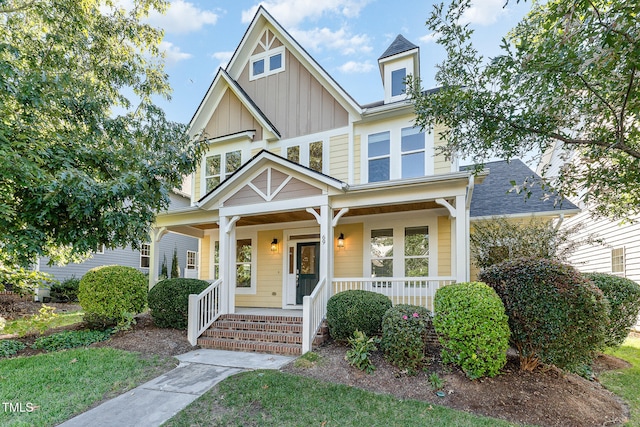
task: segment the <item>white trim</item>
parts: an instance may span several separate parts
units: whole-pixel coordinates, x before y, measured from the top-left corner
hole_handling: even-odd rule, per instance
[[[507,214],[486,216],[482,216],[470,217],[470,221],[492,220],[498,217],[516,218],[539,217],[543,217],[548,216],[557,217],[560,215],[565,215],[565,217],[568,217],[579,214],[582,211],[579,209],[559,209],[555,211],[529,212],[513,214]]]
[[[295,224],[291,224],[291,228],[282,228],[283,236],[282,279],[282,309],[300,309],[303,305],[291,304],[287,304],[289,288],[289,275],[288,271],[289,253],[289,248],[294,247],[294,274],[297,274],[295,272],[297,260],[297,243],[303,243],[320,242],[320,238],[315,238],[296,240],[290,240],[291,236],[300,235],[305,235],[320,234],[320,226],[295,228]],[[320,258],[320,262],[322,262],[322,258]]]
[[[265,213],[272,213],[293,211],[309,207],[310,206],[319,206],[327,203],[328,195],[320,195],[318,196],[314,196],[302,198],[278,201],[272,201],[267,203],[246,205],[242,206],[220,207],[219,212],[220,216],[224,215],[231,216],[235,215],[248,216]]]
[[[240,240],[251,239],[251,262],[249,263],[251,266],[251,285],[249,288],[243,287],[239,287],[235,283],[235,294],[240,295],[255,295],[257,292],[257,259],[258,255],[257,250],[258,241],[257,236],[257,232],[245,230],[242,228],[236,228],[236,238],[235,236],[236,243],[235,247],[237,247],[237,241]],[[232,273],[236,276],[236,271],[238,263],[237,258],[236,251],[232,254],[233,264],[235,267]]]
[[[286,54],[284,45],[274,48],[268,48],[258,41],[258,44],[265,48],[263,52],[250,56],[247,65],[249,68],[249,80],[251,81],[279,73],[285,71],[285,60]],[[279,54],[281,57],[281,67],[271,71],[270,64],[271,58]],[[263,60],[264,71],[262,73],[255,75],[253,71],[253,63],[261,60]],[[251,51],[255,50],[255,48]]]

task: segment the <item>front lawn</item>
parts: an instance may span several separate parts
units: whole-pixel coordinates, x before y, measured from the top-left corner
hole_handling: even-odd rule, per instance
[[[225,380],[194,402],[164,425],[170,427],[199,425],[204,426],[254,425],[267,426],[379,426],[400,425],[495,426],[508,426],[513,425],[504,421],[478,416],[419,401],[398,399],[390,395],[377,394],[352,387],[324,382],[277,371],[253,371],[236,375]]]
[[[629,337],[621,347],[608,353],[625,360],[632,364],[632,368],[605,372],[600,375],[599,380],[606,388],[624,399],[629,406],[630,410],[630,419],[628,425],[633,426],[640,426],[640,342],[640,338],[636,337]]]
[[[76,324],[82,322],[84,313],[80,310],[75,312],[65,313],[59,313],[55,312],[56,317],[46,324],[47,329],[51,329]],[[17,334],[21,331],[29,331],[29,317],[24,317],[22,318],[7,322],[2,334]],[[31,330],[32,333],[37,333],[37,330]]]
[[[21,426],[25,425],[52,426],[60,423],[86,410],[94,404],[106,398],[112,398],[175,367],[175,358],[157,356],[147,358],[139,354],[110,348],[84,348],[72,350],[56,352],[27,357],[0,360],[0,402],[4,405],[0,409],[0,426]]]

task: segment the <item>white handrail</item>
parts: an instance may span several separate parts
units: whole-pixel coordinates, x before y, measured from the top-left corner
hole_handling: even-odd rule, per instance
[[[308,296],[304,296],[303,301],[303,327],[302,350],[303,354],[311,350],[315,336],[326,314],[327,296],[326,288],[327,284],[326,278],[322,278],[319,282],[312,293]]]
[[[334,278],[332,282],[332,295],[348,290],[366,290],[382,294],[390,298],[393,304],[407,304],[423,306],[433,312],[433,300],[436,292],[439,288],[456,282],[455,277],[445,276],[439,277],[396,277],[348,278]]]
[[[194,294],[189,295],[188,314],[188,319],[187,338],[191,345],[196,345],[198,337],[221,315],[221,287],[222,279],[218,279],[198,295]]]

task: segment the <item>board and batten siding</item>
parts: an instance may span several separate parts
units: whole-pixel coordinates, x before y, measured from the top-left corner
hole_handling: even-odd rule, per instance
[[[245,107],[237,96],[228,88],[227,88],[211,118],[205,128],[205,133],[208,138],[215,138],[249,130],[256,130],[254,140],[258,141],[262,139],[262,127],[249,110]]]

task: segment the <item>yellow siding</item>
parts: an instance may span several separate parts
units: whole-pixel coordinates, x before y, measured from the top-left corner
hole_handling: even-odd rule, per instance
[[[330,148],[330,160],[329,158],[330,168],[329,175],[345,182],[348,182],[348,168],[349,164],[348,143],[348,135],[341,135],[332,137],[329,144]]]
[[[443,276],[449,276],[452,274],[451,267],[451,220],[446,216],[440,216],[437,218],[438,236],[438,275]]]
[[[364,226],[361,222],[356,224],[340,224],[336,227],[334,232],[336,239],[339,234],[343,232],[345,239],[345,243],[344,248],[340,248],[334,247],[334,277],[363,277],[363,233]]]
[[[199,272],[199,278],[205,280],[213,279],[210,274],[210,265],[211,243],[212,243],[210,235],[205,235],[203,239],[201,240]]]
[[[195,172],[194,177],[194,181],[193,179],[194,185],[193,200],[199,200],[201,197],[200,191],[201,185],[201,170],[200,166],[198,166]]]
[[[360,168],[361,162],[361,136],[357,134],[354,138],[354,162],[353,166],[354,170],[354,183],[359,183],[361,175],[361,166]]]
[[[451,173],[451,162],[447,160],[443,154],[438,154],[438,147],[446,145],[446,142],[441,138],[440,133],[444,130],[444,126],[440,125],[436,125],[434,129],[434,148],[436,154],[434,160],[434,174]]]
[[[259,231],[257,235],[257,240],[255,243],[257,250],[257,262],[256,273],[257,283],[256,294],[248,295],[236,294],[236,305],[240,307],[269,307],[278,308],[282,307],[282,282],[283,284],[282,271],[283,253],[282,246],[283,234],[281,230],[274,231]],[[279,249],[277,253],[272,253],[270,243],[274,238],[278,239],[279,245]]]

